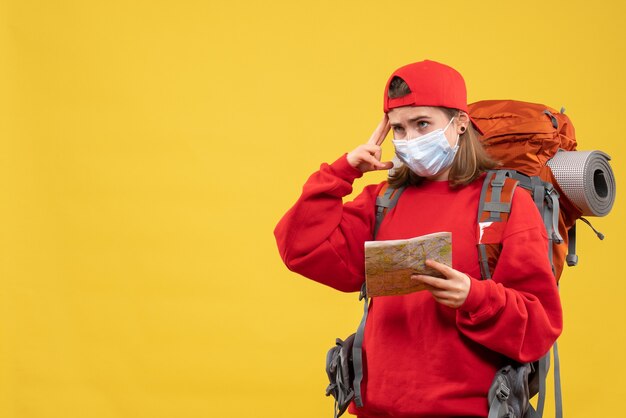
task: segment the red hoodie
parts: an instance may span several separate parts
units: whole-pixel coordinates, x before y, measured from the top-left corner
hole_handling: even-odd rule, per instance
[[[476,245],[478,201],[483,178],[467,186],[452,189],[447,181],[437,182],[425,181],[418,186],[406,187],[395,208],[388,212],[380,228],[377,239],[384,240],[408,238],[440,231],[451,231],[453,243],[453,268],[470,275],[471,287],[465,303],[457,310],[437,303],[427,291],[400,296],[375,297],[371,304],[364,337],[364,381],[362,386],[364,406],[357,409],[353,403],[348,411],[361,417],[486,417],[488,413],[487,392],[496,372],[509,358],[522,362],[537,360],[548,351],[562,330],[562,311],[555,279],[549,262],[547,236],[540,216],[529,194],[518,189],[513,197],[511,213],[503,237],[503,247],[492,280],[481,280]],[[352,192],[352,182],[363,174],[349,165],[345,155],[331,165],[325,164],[306,181],[301,197],[276,226],[275,234],[281,256],[289,269],[321,283],[346,292],[359,291],[364,279],[364,241],[371,240],[375,221],[375,201],[382,184],[367,186],[354,201],[344,204],[341,199]]]

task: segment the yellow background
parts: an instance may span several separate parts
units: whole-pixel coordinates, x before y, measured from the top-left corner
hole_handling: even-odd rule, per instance
[[[410,1],[139,1],[1,0],[0,9],[0,416],[4,418],[205,417],[331,417],[332,401],[324,397],[326,349],[356,328],[361,308],[354,295],[339,293],[289,272],[280,261],[273,238],[274,225],[297,197],[308,174],[365,141],[381,117],[383,85],[394,68],[413,61],[432,58],[456,67],[466,78],[470,100],[512,98],[565,107],[576,126],[580,150],[600,149],[611,155],[619,189],[624,177],[624,127],[626,7],[623,1],[440,2]],[[561,285],[566,324],[560,343],[566,416],[570,417],[619,416],[626,389],[620,376],[624,375],[626,282],[623,274],[624,192],[621,188],[611,215],[592,221],[607,237],[600,243],[586,226],[579,227],[580,266],[566,270]],[[383,178],[380,172],[362,179],[355,189]]]

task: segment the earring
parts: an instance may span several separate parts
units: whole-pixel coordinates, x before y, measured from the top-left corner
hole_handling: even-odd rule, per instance
[[[461,130],[461,134],[465,133],[466,129],[463,125],[460,129]]]

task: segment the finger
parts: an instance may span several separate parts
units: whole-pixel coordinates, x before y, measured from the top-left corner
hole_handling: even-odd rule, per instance
[[[382,149],[379,145],[371,144],[364,144],[362,149],[367,152],[374,156],[376,160],[380,161],[382,156]],[[394,164],[393,161],[386,161],[380,163],[383,164],[385,169],[389,169],[393,168]]]
[[[376,157],[370,154],[366,154],[363,158],[363,162],[368,163],[372,166],[373,169],[380,170],[389,169],[390,164],[387,162],[384,163],[379,161]],[[392,163],[391,166],[393,166]]]
[[[389,170],[393,168],[394,166],[393,162],[389,161],[385,162],[380,162],[379,169],[382,170]]]
[[[424,285],[425,289],[429,292],[435,301],[446,306],[454,308],[457,307],[457,302],[453,296],[447,291],[432,287],[428,285]]]
[[[390,123],[386,114],[385,115],[383,119],[385,121],[385,125],[376,143],[376,145],[382,145],[382,144],[386,138],[391,128]]]
[[[454,301],[449,299],[442,298],[438,298],[433,295],[433,299],[434,298],[436,302],[440,303],[440,304],[453,309],[457,309],[460,305]]]
[[[449,277],[454,274],[454,270],[450,267],[444,264],[438,262],[434,260],[429,259],[425,261],[426,266],[430,267],[442,273],[445,277]]]
[[[379,146],[375,144],[366,143],[361,146],[361,150],[362,149],[369,153],[373,155],[382,153],[382,148]]]
[[[456,309],[463,305],[465,299],[453,294],[446,293],[439,291],[431,292],[431,294],[437,302],[449,307]]]
[[[369,156],[372,156],[378,163],[374,165],[379,169],[391,169],[394,165],[392,161],[381,162],[380,159],[382,152],[382,150],[380,146],[372,144],[364,144],[361,148],[364,152],[361,157],[363,161],[371,162],[372,160],[369,159]]]
[[[420,282],[426,285],[434,288],[438,290],[450,290],[451,287],[449,282],[445,279],[435,277],[426,275],[412,275],[411,278]]]
[[[389,131],[389,122],[386,113],[383,118],[374,131],[371,136],[367,143],[368,144],[379,145],[383,142],[385,137]],[[382,140],[381,138],[382,135]]]

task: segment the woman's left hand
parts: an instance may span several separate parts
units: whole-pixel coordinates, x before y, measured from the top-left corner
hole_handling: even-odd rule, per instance
[[[432,260],[427,260],[426,265],[440,272],[446,278],[441,278],[425,275],[412,275],[411,278],[424,284],[426,288],[432,295],[436,301],[446,306],[456,309],[463,305],[469,293],[471,282],[469,276],[463,273],[445,265]]]

